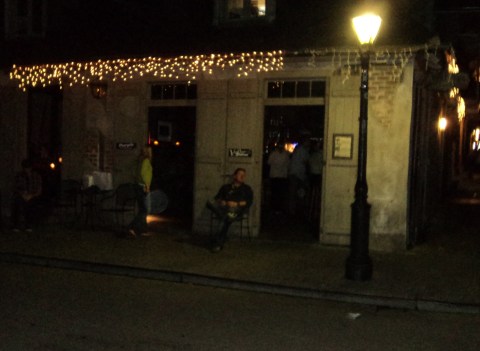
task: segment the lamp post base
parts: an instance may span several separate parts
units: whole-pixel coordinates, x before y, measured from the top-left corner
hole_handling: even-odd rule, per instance
[[[350,280],[359,281],[366,281],[371,279],[373,270],[372,260],[368,257],[360,259],[356,259],[348,256],[346,263],[346,278]]]
[[[369,255],[369,240],[370,206],[366,200],[367,187],[366,183],[359,181],[356,185],[355,190],[356,194],[356,198],[352,206],[350,255],[347,259],[346,264],[346,273],[345,277],[350,280],[361,281],[369,280],[372,275],[372,261]]]

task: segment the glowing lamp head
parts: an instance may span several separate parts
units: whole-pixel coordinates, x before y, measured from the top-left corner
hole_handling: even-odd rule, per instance
[[[445,130],[447,126],[447,119],[444,117],[440,117],[438,121],[438,129],[441,131],[445,131]]]
[[[373,44],[374,41],[379,31],[382,20],[380,16],[371,13],[367,13],[356,17],[352,19],[352,24],[356,33],[358,38],[361,45],[368,44]]]
[[[51,164],[49,165],[52,170],[54,170],[56,167],[55,163],[51,162],[53,163],[49,163]]]

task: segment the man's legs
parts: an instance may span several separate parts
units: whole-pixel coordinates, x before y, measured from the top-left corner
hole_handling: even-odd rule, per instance
[[[216,233],[212,239],[211,244],[211,250],[216,252],[221,250],[226,240],[226,235],[228,231],[229,226],[227,214],[227,208],[219,205],[219,204],[213,201],[207,201],[206,206],[216,217],[216,219],[220,221],[222,225],[220,231]]]
[[[289,215],[294,215],[296,214],[297,204],[297,194],[299,186],[299,182],[300,180],[296,176],[290,175],[288,179],[289,183],[288,188],[288,211]]]
[[[217,203],[213,201],[207,201],[206,207],[211,211],[219,218],[223,218],[226,214],[226,207],[221,206]]]
[[[232,223],[238,220],[241,220],[243,215],[243,209],[231,209],[225,212],[223,217],[219,217],[221,222],[221,228],[215,236],[212,245],[212,249],[211,247],[212,252],[216,252],[220,251],[223,247],[228,238],[228,231]]]
[[[215,236],[212,249],[214,249],[217,247],[222,248],[225,243],[227,239],[227,236],[228,230],[232,222],[227,218],[224,218],[223,221],[222,226],[220,230]]]
[[[271,203],[270,205],[271,209],[278,211],[281,209],[281,193],[280,182],[280,178],[270,178],[271,191],[271,195],[270,199]]]

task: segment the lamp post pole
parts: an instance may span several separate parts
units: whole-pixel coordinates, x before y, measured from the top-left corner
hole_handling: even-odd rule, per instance
[[[346,262],[346,278],[351,280],[362,281],[371,279],[372,273],[372,262],[369,256],[369,241],[370,205],[367,201],[368,193],[368,187],[366,177],[367,153],[367,137],[368,115],[368,73],[369,69],[370,53],[368,45],[364,45],[361,55],[361,73],[360,96],[359,138],[358,145],[358,158],[357,177],[355,187],[355,199],[352,205],[351,222],[351,231],[350,254]]]
[[[358,155],[357,178],[355,186],[355,199],[352,205],[351,220],[351,231],[350,254],[346,262],[346,278],[351,280],[362,281],[371,279],[372,275],[372,262],[369,256],[369,247],[370,205],[367,201],[368,193],[368,187],[366,179],[367,153],[368,109],[368,82],[370,54],[370,49],[371,45],[375,39],[382,21],[380,17],[372,13],[367,13],[361,16],[358,16],[352,19],[352,23],[361,45],[361,73],[360,96],[359,136],[358,149]]]

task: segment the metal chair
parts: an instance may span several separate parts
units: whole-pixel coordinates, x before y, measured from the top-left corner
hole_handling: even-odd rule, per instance
[[[99,186],[92,185],[82,191],[81,196],[81,208],[82,218],[84,218],[85,225],[90,225],[91,228],[94,229],[99,217],[99,212],[98,199],[101,192]]]
[[[54,208],[59,210],[60,221],[62,224],[67,222],[65,220],[67,215],[72,211],[73,220],[70,222],[72,223],[77,220],[79,207],[78,206],[78,201],[81,191],[81,184],[79,181],[71,179],[65,179],[60,182],[60,187],[57,195],[54,200]]]
[[[101,199],[101,211],[104,213],[110,213],[114,215],[114,221],[116,226],[121,229],[125,228],[126,225],[125,220],[125,215],[130,213],[134,216],[136,208],[137,194],[136,189],[138,185],[134,183],[125,183],[119,185],[115,190],[111,196],[107,196]],[[105,204],[110,203],[110,206]]]
[[[240,237],[242,240],[244,233],[244,227],[247,232],[247,236],[249,241],[251,240],[250,221],[250,208],[245,211],[238,217],[234,220],[229,230],[232,230],[234,223],[238,223],[240,233]],[[218,229],[218,227],[222,221],[218,214],[213,211],[210,211],[210,236],[213,236],[214,232],[214,229]]]

